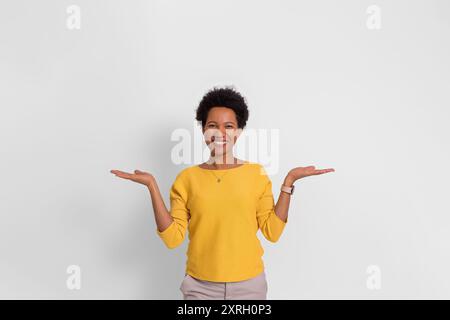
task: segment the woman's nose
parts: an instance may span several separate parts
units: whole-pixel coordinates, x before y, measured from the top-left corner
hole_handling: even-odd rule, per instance
[[[225,129],[220,129],[220,134],[219,138],[224,139],[222,140],[226,140],[226,135],[227,137]]]

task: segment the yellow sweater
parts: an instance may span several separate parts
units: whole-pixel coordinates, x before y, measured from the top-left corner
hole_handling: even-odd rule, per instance
[[[174,220],[170,226],[161,232],[156,228],[157,233],[168,248],[174,248],[180,245],[184,240],[186,231],[188,229],[189,244],[187,254],[186,273],[198,279],[219,282],[229,282],[246,280],[256,276],[265,270],[262,258],[264,251],[256,234],[259,228],[265,238],[272,242],[276,242],[282,233],[287,221],[283,221],[275,213],[275,206],[272,191],[272,184],[263,166],[257,163],[246,161],[241,165],[235,168],[214,170],[202,168],[196,165],[183,169],[177,176],[170,190],[170,213]],[[221,177],[221,182],[216,181]]]

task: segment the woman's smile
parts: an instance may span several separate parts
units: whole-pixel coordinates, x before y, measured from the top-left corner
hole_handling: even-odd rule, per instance
[[[214,144],[222,146],[226,144],[228,142],[225,140],[223,141],[213,141]]]

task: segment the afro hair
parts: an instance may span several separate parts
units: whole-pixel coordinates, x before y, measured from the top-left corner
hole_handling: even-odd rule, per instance
[[[238,128],[243,129],[246,125],[249,116],[249,112],[246,100],[241,94],[232,87],[215,87],[208,91],[202,98],[196,111],[196,120],[202,123],[202,129],[205,126],[208,114],[211,108],[216,107],[226,107],[232,109],[235,113],[238,124]]]

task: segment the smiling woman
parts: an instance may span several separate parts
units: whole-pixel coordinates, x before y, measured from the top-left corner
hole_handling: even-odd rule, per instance
[[[264,251],[256,234],[259,229],[266,239],[272,242],[278,242],[287,223],[290,198],[293,193],[293,183],[300,178],[334,171],[334,169],[317,170],[314,166],[292,168],[287,174],[283,182],[276,206],[272,191],[272,183],[262,165],[235,158],[233,154],[233,147],[246,124],[249,114],[247,103],[241,94],[230,88],[215,88],[206,93],[196,110],[196,118],[202,125],[202,131],[210,151],[210,156],[207,162],[185,168],[177,176],[170,190],[170,212],[166,207],[154,176],[149,173],[135,170],[134,174],[116,170],[111,170],[116,176],[146,185],[150,193],[157,227],[156,232],[168,248],[176,248],[183,242],[188,231],[189,244],[184,278],[180,287],[184,299],[247,299],[266,300],[268,287],[265,275],[265,266],[262,258]]]
[[[205,95],[198,106],[196,113],[196,120],[201,122],[202,128],[206,143],[211,151],[211,155],[208,161],[200,166],[204,168],[223,169],[234,167],[237,164],[243,163],[242,161],[233,157],[232,149],[242,131],[246,125],[249,115],[247,104],[244,97],[235,90],[228,88],[214,88]]]

